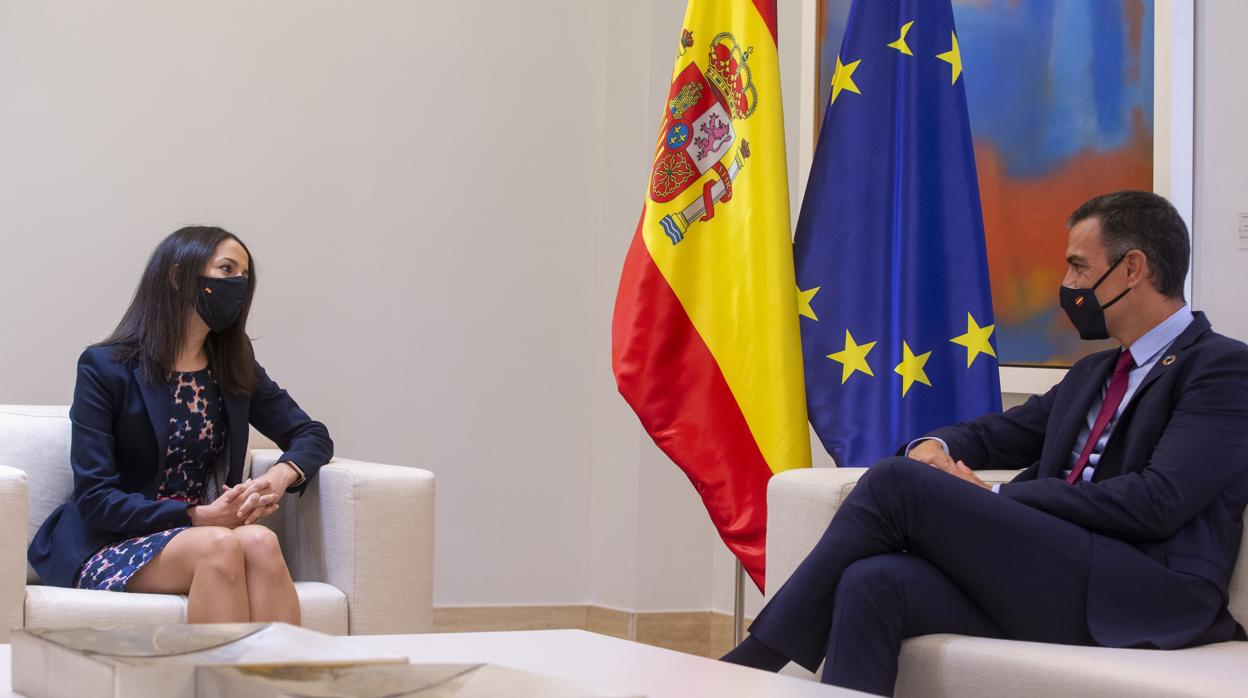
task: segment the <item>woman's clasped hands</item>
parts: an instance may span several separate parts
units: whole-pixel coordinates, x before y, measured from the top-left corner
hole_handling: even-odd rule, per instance
[[[250,525],[275,513],[280,508],[280,500],[287,488],[299,478],[299,473],[284,463],[279,463],[257,478],[249,479],[231,487],[226,487],[220,496],[209,504],[189,507],[188,512],[193,526],[220,526],[233,529],[244,525]]]

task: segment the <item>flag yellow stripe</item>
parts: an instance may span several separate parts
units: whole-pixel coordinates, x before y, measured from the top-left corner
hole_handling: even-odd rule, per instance
[[[694,45],[675,61],[674,78],[692,61],[705,72],[709,43],[720,32],[731,32],[743,50],[752,48],[747,61],[758,93],[756,110],[749,118],[732,120],[736,136],[733,154],[748,140],[750,153],[734,181],[732,201],[715,203],[715,216],[709,221],[692,221],[684,239],[675,246],[658,225],[663,216],[679,211],[702,196],[703,183],[718,178],[711,171],[666,205],[650,202],[642,228],[646,247],[715,358],[772,472],[811,465],[793,265],[778,57],[772,35],[751,1],[731,2],[690,2],[683,27],[693,33]]]

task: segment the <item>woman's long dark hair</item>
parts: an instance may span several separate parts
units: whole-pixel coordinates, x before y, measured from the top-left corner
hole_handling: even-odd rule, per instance
[[[169,379],[186,333],[189,315],[196,307],[204,267],[214,256],[217,246],[226,239],[233,239],[248,253],[250,267],[246,297],[237,321],[223,332],[210,332],[205,343],[209,364],[221,389],[237,395],[250,395],[256,380],[252,345],[246,331],[246,324],[256,284],[256,267],[254,258],[241,239],[218,227],[193,226],[180,229],[166,237],[156,248],[148,262],[132,301],[116,329],[98,345],[114,347],[118,360],[125,362],[137,361],[146,379],[161,385]]]

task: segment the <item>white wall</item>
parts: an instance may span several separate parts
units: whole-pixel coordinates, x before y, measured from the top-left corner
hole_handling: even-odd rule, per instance
[[[1248,342],[1248,311],[1244,308],[1248,294],[1248,250],[1240,249],[1238,238],[1239,212],[1248,213],[1248,136],[1244,126],[1248,121],[1248,93],[1244,89],[1243,34],[1248,25],[1248,4],[1237,2],[1197,2],[1196,7],[1195,212],[1193,224],[1194,250],[1194,306],[1207,312],[1216,330]]]

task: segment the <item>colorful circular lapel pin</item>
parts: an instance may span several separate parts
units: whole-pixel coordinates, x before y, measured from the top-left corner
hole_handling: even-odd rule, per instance
[[[1163,358],[1161,362],[1163,366],[1168,366],[1174,363],[1177,357],[1172,354]]]

